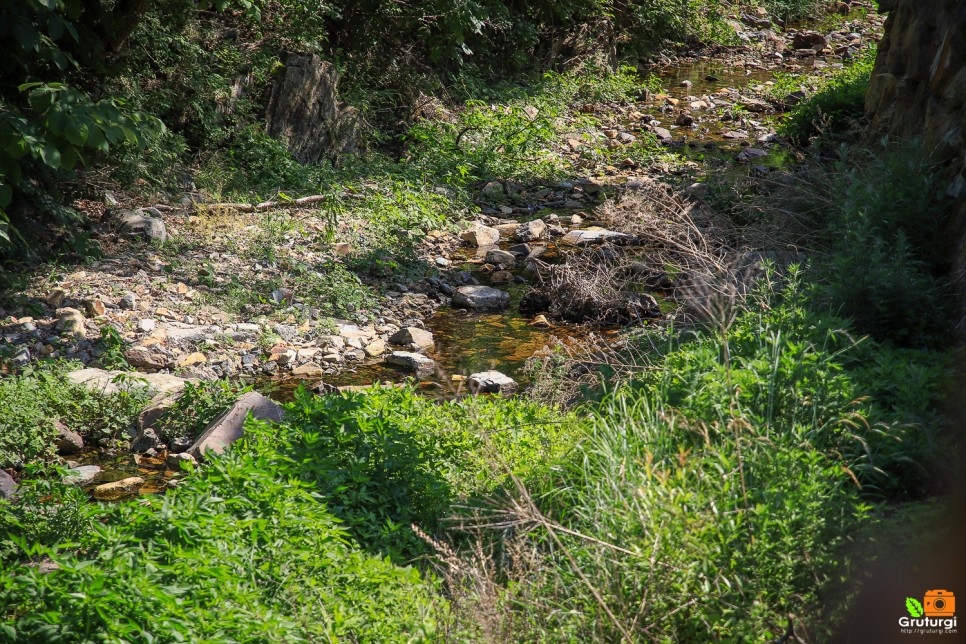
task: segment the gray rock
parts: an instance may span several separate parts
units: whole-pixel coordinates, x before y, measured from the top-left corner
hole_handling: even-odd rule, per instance
[[[116,228],[119,234],[129,237],[139,237],[151,241],[157,241],[163,243],[167,240],[167,232],[162,219],[152,217],[143,210],[137,211],[123,210],[110,211],[110,216],[115,222]]]
[[[149,333],[154,331],[157,327],[157,322],[153,319],[141,319],[138,323],[138,329],[143,332]]]
[[[11,500],[15,497],[18,485],[12,477],[4,470],[0,469],[0,500]]]
[[[82,313],[76,308],[65,308],[57,309],[56,314],[58,319],[55,327],[64,334],[72,336],[76,339],[86,339],[85,319]]]
[[[287,342],[291,341],[296,337],[298,332],[297,327],[291,325],[277,324],[273,326],[274,332]]]
[[[245,421],[250,414],[253,418],[261,420],[280,421],[283,415],[282,409],[275,402],[256,392],[249,392],[240,397],[233,406],[213,422],[201,435],[188,452],[197,459],[203,458],[206,453],[212,452],[216,454],[222,453],[229,445],[243,436],[243,430]]]
[[[184,343],[196,343],[221,333],[222,329],[215,325],[205,326],[193,325],[173,322],[163,325],[166,337],[169,343],[179,344]]]
[[[504,196],[504,187],[497,181],[490,181],[485,185],[481,191],[482,196],[489,199],[498,199]]]
[[[736,158],[739,161],[747,161],[753,159],[765,157],[769,154],[764,150],[756,148],[746,148],[739,153]]]
[[[57,435],[55,439],[55,444],[58,454],[62,456],[77,454],[83,449],[84,445],[83,438],[77,433],[71,430],[57,420],[56,425]]]
[[[514,235],[517,240],[523,242],[529,242],[542,239],[546,232],[547,226],[544,221],[537,219],[521,224],[516,230]]]
[[[157,449],[161,442],[157,434],[154,429],[149,427],[142,430],[132,443],[131,448],[131,452],[143,453],[153,449]]]
[[[470,375],[467,382],[471,392],[476,393],[492,393],[509,394],[515,392],[518,388],[518,383],[504,374],[498,371],[491,370]]]
[[[509,303],[510,297],[509,293],[501,290],[486,286],[476,285],[470,285],[457,288],[453,296],[453,305],[474,309],[498,309],[506,307]]]
[[[336,66],[314,54],[289,54],[284,61],[284,68],[278,81],[274,84],[266,116],[266,132],[274,138],[283,142],[295,159],[303,163],[315,163],[325,158],[334,159],[343,154],[352,154],[358,150],[361,133],[361,120],[358,110],[340,100],[338,94],[339,75]]]
[[[435,362],[431,359],[421,354],[411,352],[399,351],[394,351],[386,358],[386,362],[413,373],[418,377],[424,377],[432,374],[435,370]]]
[[[181,452],[183,453],[170,453],[166,458],[165,462],[168,468],[179,472],[182,468],[182,463],[190,463],[192,466],[197,464],[195,457],[190,454]]]
[[[193,443],[193,437],[183,436],[172,439],[169,445],[169,451],[173,453],[179,453],[187,451]]]
[[[129,293],[122,297],[119,301],[119,305],[121,309],[132,310],[136,308],[137,304],[136,295]]]
[[[93,465],[85,465],[72,468],[66,472],[63,481],[64,483],[79,486],[85,486],[91,484],[97,476],[102,470],[99,466]]]
[[[416,327],[404,327],[389,337],[389,342],[393,344],[406,347],[416,351],[428,349],[434,345],[434,339],[432,333],[423,329]]]
[[[516,260],[516,256],[511,252],[498,249],[491,249],[486,253],[485,260],[486,262],[499,265],[501,264],[508,265],[513,265]]]
[[[494,228],[486,226],[475,221],[471,226],[460,234],[461,239],[477,247],[484,246],[491,246],[497,244],[500,238],[500,232]]]
[[[593,230],[574,230],[566,234],[561,240],[562,243],[577,246],[582,246],[602,243],[606,241],[615,241],[629,238],[629,235],[613,231],[599,229]]]

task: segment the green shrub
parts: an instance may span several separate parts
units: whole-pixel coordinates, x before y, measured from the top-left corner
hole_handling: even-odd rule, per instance
[[[924,153],[912,143],[885,147],[864,156],[842,154],[829,177],[829,199],[832,206],[826,213],[827,238],[831,253],[822,290],[833,311],[851,319],[860,332],[909,346],[927,346],[946,334],[949,324],[947,269],[948,244],[941,237],[948,216],[946,205],[941,201],[939,179]]]
[[[51,455],[57,421],[88,439],[94,441],[119,438],[131,427],[150,397],[142,388],[130,388],[107,396],[92,392],[82,386],[71,383],[66,375],[71,365],[64,363],[54,363],[28,369],[22,375],[0,379],[0,465],[7,466],[35,462]]]
[[[863,50],[856,60],[821,81],[817,90],[792,108],[778,129],[780,133],[802,143],[815,137],[824,142],[842,138],[849,132],[855,131],[863,123],[865,116],[864,100],[876,55],[876,47],[870,47]]]
[[[527,402],[480,399],[437,404],[420,398],[409,390],[387,389],[362,394],[316,397],[305,391],[297,392],[295,401],[287,406],[277,449],[297,465],[289,474],[311,482],[356,539],[365,547],[404,559],[423,552],[426,545],[409,530],[413,522],[428,532],[435,532],[454,502],[480,498],[501,489],[509,472],[538,481],[581,435],[582,425],[573,418],[562,417],[547,408]]]
[[[164,440],[169,442],[174,439],[181,437],[196,438],[219,416],[233,405],[240,396],[251,390],[251,387],[240,387],[223,380],[197,382],[186,382],[183,391],[175,402],[165,413],[161,420],[160,431]]]
[[[317,496],[295,479],[279,473],[270,451],[256,454],[231,453],[209,464],[203,476],[188,476],[177,489],[162,496],[143,497],[137,502],[85,506],[86,519],[94,528],[76,538],[82,548],[46,549],[5,538],[3,544],[26,558],[48,557],[61,566],[54,574],[40,574],[35,568],[7,566],[0,582],[0,642],[160,641],[421,641],[433,638],[437,612],[446,607],[415,569],[395,567],[383,559],[369,557],[355,547]],[[275,427],[263,431],[253,427],[251,443],[264,445]]]

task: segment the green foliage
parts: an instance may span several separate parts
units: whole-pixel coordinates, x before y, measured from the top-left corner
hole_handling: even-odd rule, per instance
[[[179,437],[196,438],[219,416],[231,407],[240,396],[250,391],[251,387],[239,387],[222,380],[204,381],[198,383],[186,382],[183,391],[175,402],[163,415],[160,426],[161,435],[167,442]]]
[[[578,439],[583,427],[572,418],[562,417],[546,408],[525,402],[481,399],[437,404],[420,398],[407,390],[387,389],[368,393],[316,397],[302,389],[288,407],[276,448],[295,464],[289,475],[311,482],[337,516],[344,520],[349,531],[363,546],[403,560],[424,551],[426,545],[410,531],[413,523],[433,533],[454,502],[499,490],[505,471],[535,479]]]
[[[116,439],[132,426],[138,414],[150,397],[142,388],[131,387],[107,396],[91,392],[82,386],[72,384],[65,375],[69,365],[54,363],[49,365],[29,369],[20,375],[0,379],[0,466],[18,465],[39,461],[52,455],[52,447],[57,421],[91,440]]]
[[[781,635],[786,613],[815,629],[834,623],[835,608],[825,609],[822,601],[849,567],[843,548],[869,512],[861,497],[885,495],[894,498],[921,487],[925,471],[940,455],[929,413],[918,415],[937,391],[939,371],[928,364],[930,356],[891,355],[888,346],[856,345],[843,331],[843,320],[814,312],[815,301],[794,268],[777,290],[766,282],[727,331],[701,333],[673,349],[640,379],[613,393],[598,406],[588,406],[594,428],[590,438],[578,444],[560,475],[530,489],[539,506],[560,528],[538,533],[541,557],[506,597],[516,607],[514,629],[528,642],[561,635],[576,640],[618,640],[626,630],[630,636],[679,641],[741,641]],[[920,398],[907,408],[907,393],[892,399],[897,408],[871,404],[861,397],[882,377],[859,368],[873,354],[913,362],[928,370],[915,388]]]
[[[249,641],[419,641],[433,638],[437,611],[446,607],[415,569],[395,567],[383,559],[369,557],[354,546],[318,497],[299,481],[279,473],[270,452],[247,454],[236,451],[209,464],[203,476],[188,476],[174,492],[145,498],[136,503],[86,505],[75,525],[93,528],[82,534],[70,534],[82,547],[53,547],[17,540],[8,526],[0,527],[6,553],[17,554],[21,562],[48,557],[61,566],[54,574],[44,575],[27,566],[8,565],[0,583],[0,641]],[[253,442],[267,440],[266,432],[254,430]],[[2,502],[4,516],[20,511]],[[50,513],[53,506],[42,503],[38,510]]]
[[[127,346],[117,329],[110,325],[106,325],[101,328],[99,345],[102,352],[98,358],[98,362],[103,368],[111,370],[129,370],[130,366],[125,356],[125,347]]]
[[[779,18],[786,23],[818,18],[826,13],[833,0],[764,0],[764,6],[772,16]]]
[[[939,198],[940,185],[927,157],[913,144],[883,148],[875,153],[848,155],[843,150],[830,177],[830,193],[835,205],[827,211],[828,242],[832,251],[824,291],[832,309],[853,320],[858,331],[907,345],[924,346],[944,334],[949,325],[948,287],[943,276],[947,269],[944,253],[947,246],[941,236],[947,215],[945,206]]]
[[[853,62],[823,80],[815,92],[793,107],[779,129],[780,133],[803,143],[817,137],[819,141],[840,140],[847,133],[856,129],[864,121],[864,100],[875,59],[876,47],[870,47],[863,50]]]

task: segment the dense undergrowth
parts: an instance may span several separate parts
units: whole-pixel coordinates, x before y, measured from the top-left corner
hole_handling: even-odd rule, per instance
[[[859,148],[852,137],[868,67],[865,60],[831,78],[791,113],[785,132],[812,142],[817,161],[716,205],[747,228],[779,222],[803,253],[796,266],[770,266],[743,298],[732,292],[725,316],[638,336],[629,376],[608,380],[569,410],[521,397],[430,401],[405,388],[319,396],[299,391],[280,424],[248,422],[245,439],[204,466],[187,472],[176,490],[120,504],[96,504],[49,469],[27,467],[17,500],[0,503],[0,641],[621,641],[762,641],[782,635],[790,618],[798,634],[814,642],[831,639],[847,606],[835,603],[874,553],[864,542],[895,509],[945,491],[954,468],[939,408],[949,367],[946,267],[937,233],[945,209],[933,171],[914,144]],[[364,251],[348,261],[356,272],[398,272],[403,255],[381,253],[467,209],[473,187],[498,178],[509,188],[552,180],[603,160],[608,151],[588,144],[576,162],[554,148],[560,138],[594,130],[595,121],[569,107],[585,101],[628,102],[643,84],[627,71],[590,83],[587,71],[547,75],[532,87],[499,86],[500,107],[472,102],[445,118],[407,125],[403,158],[377,154],[340,166],[301,167],[254,129],[221,133],[234,143],[213,153],[197,179],[215,195],[252,200],[283,189],[331,193],[319,216],[365,221],[354,239]],[[55,417],[75,428],[101,427],[112,438],[129,426],[142,401],[128,394],[105,400],[68,385],[57,371],[38,370],[0,381],[0,466],[47,457]],[[191,387],[164,426],[167,438],[195,434],[239,393],[225,384]],[[268,221],[249,256],[271,260],[293,221]],[[349,301],[354,277],[317,283],[318,297]],[[812,3],[777,2],[790,18]],[[657,149],[645,139],[634,153],[650,159]]]

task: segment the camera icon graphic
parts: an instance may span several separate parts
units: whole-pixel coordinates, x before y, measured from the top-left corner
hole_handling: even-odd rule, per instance
[[[955,613],[955,597],[952,592],[945,590],[928,590],[924,596],[924,614],[929,617],[952,617]]]

